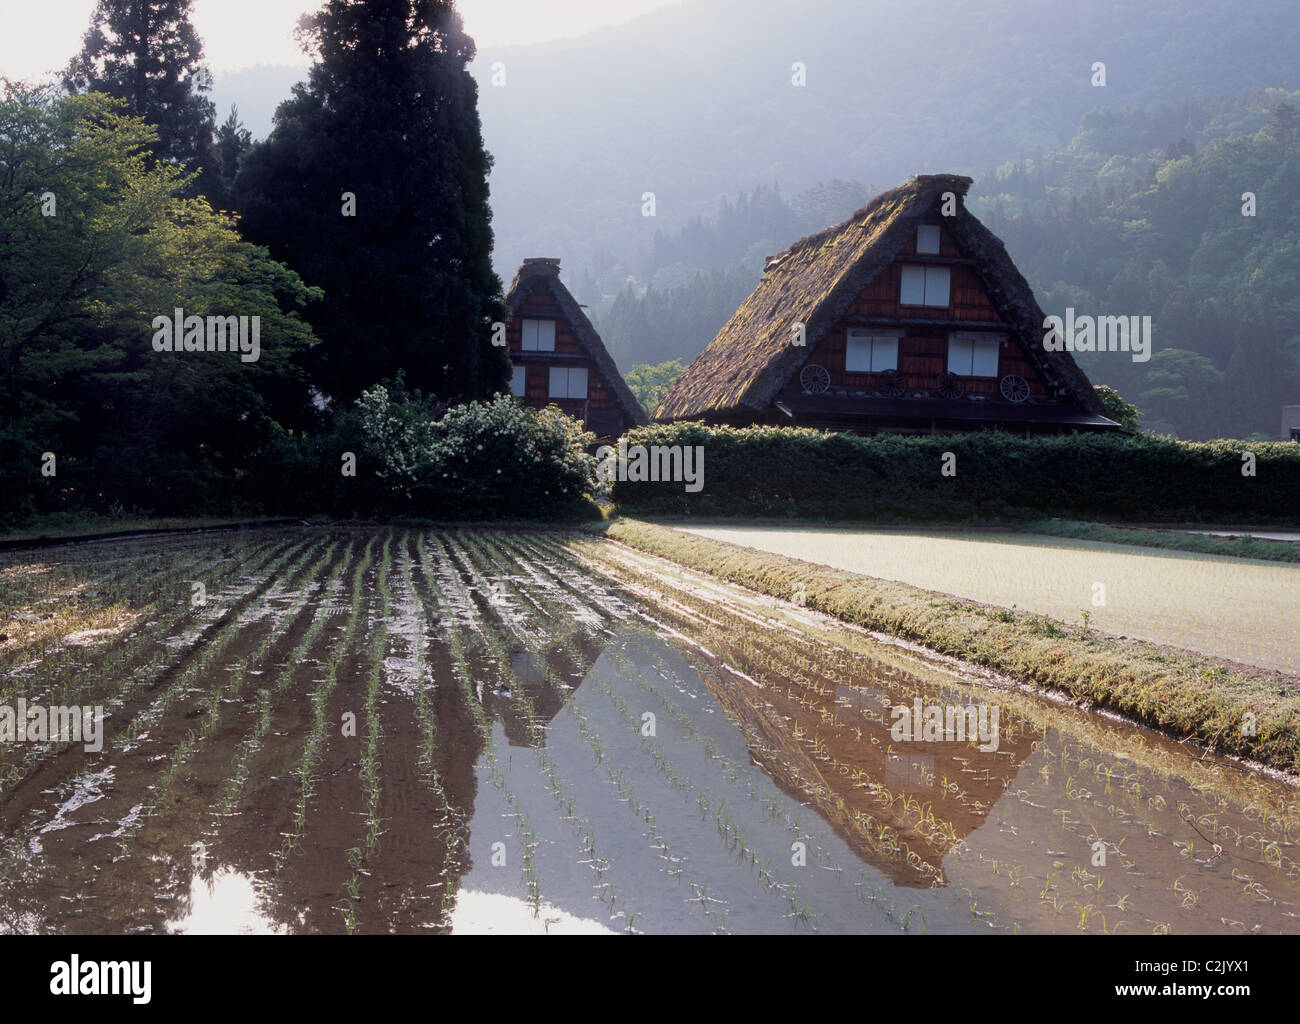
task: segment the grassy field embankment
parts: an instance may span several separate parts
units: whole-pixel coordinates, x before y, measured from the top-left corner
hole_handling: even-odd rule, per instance
[[[1261,539],[1252,535],[1249,528],[1242,528],[1240,533],[1232,536],[1221,536],[1185,532],[1172,528],[1153,529],[1061,520],[1049,520],[1017,526],[1019,530],[1045,535],[1168,550],[1173,550],[1272,561],[1300,563],[1300,544],[1284,541]]]
[[[910,586],[744,548],[637,520],[621,519],[608,526],[607,537],[780,599],[800,598],[806,606],[855,625],[917,642],[935,651],[979,664],[1031,685],[1061,691],[1075,700],[1114,710],[1180,738],[1191,739],[1220,752],[1253,760],[1300,775],[1300,681],[1279,673],[1239,671],[1213,659],[1144,642],[1120,640],[1083,627],[1069,627],[1049,618],[960,600]]]

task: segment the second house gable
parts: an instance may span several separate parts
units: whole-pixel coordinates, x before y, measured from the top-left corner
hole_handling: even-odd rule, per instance
[[[525,260],[507,299],[513,313],[506,330],[506,342],[513,369],[511,391],[529,407],[540,408],[554,404],[600,436],[617,435],[645,420],[645,414],[627,388],[592,327],[558,278],[558,261],[549,259]]]
[[[1024,380],[1028,395],[1043,396],[1049,392],[1012,326],[1004,322],[981,280],[975,261],[967,257],[938,216],[925,218],[893,259],[858,295],[809,352],[806,364],[825,368],[831,388],[872,389],[890,387],[902,397],[933,391],[944,373],[955,375],[965,394],[999,396],[1005,377]],[[804,390],[797,376],[787,383],[786,392]]]

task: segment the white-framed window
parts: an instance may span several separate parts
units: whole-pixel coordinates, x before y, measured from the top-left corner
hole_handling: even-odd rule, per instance
[[[955,333],[949,336],[948,365],[948,372],[961,376],[982,377],[998,377],[999,353],[1002,340],[1001,336],[980,335],[967,333]]]
[[[869,373],[898,368],[898,354],[900,335],[896,333],[883,333],[865,329],[851,329],[847,331],[845,371]]]
[[[940,254],[940,227],[936,225],[920,225],[917,230],[916,250],[917,254]]]
[[[512,370],[511,393],[515,396],[523,398],[526,394],[527,371],[525,366],[514,366]]]
[[[903,265],[901,271],[900,302],[905,305],[918,305],[944,307],[949,306],[950,280],[950,271],[948,267],[923,266],[919,265]]]
[[[587,398],[588,389],[587,370],[583,368],[561,367],[551,367],[550,371],[549,388],[549,397],[554,398],[583,399]]]
[[[534,320],[526,319],[521,322],[522,350],[527,351],[544,351],[551,352],[555,351],[555,320]]]

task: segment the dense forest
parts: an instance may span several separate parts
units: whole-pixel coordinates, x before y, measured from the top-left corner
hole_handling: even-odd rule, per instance
[[[1267,89],[1242,96],[1146,111],[1101,111],[1088,115],[1068,147],[1012,163],[976,181],[970,205],[1006,243],[1048,313],[1071,306],[1081,312],[1151,315],[1155,352],[1148,363],[1136,363],[1121,353],[1079,353],[1079,361],[1094,382],[1112,385],[1142,409],[1148,426],[1196,439],[1229,436],[1278,436],[1281,405],[1300,402],[1300,318],[1300,156],[1297,119],[1300,94]]]
[[[586,36],[527,46],[483,48],[473,66],[480,88],[484,136],[495,159],[492,183],[497,269],[504,279],[528,255],[563,255],[569,274],[594,273],[605,296],[617,293],[627,275],[638,276],[657,232],[673,232],[716,211],[719,198],[777,182],[788,197],[832,177],[888,188],[914,173],[953,172],[975,176],[1016,158],[1067,146],[1085,114],[1102,107],[1148,109],[1272,86],[1300,90],[1300,23],[1293,0],[1147,0],[1101,0],[1072,4],[1022,0],[915,0],[904,5],[883,0],[808,0],[795,10],[781,0],[691,0]],[[655,217],[642,216],[641,197],[648,190],[658,198]],[[1095,84],[1093,63],[1106,64],[1105,85]],[[245,108],[244,94],[222,93]]]

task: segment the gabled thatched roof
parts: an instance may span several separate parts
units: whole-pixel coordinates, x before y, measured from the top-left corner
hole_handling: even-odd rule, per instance
[[[1092,388],[1068,352],[1047,352],[1041,344],[1044,316],[1028,284],[1008,256],[1004,244],[965,209],[964,197],[973,179],[955,174],[922,175],[878,196],[844,222],[804,238],[770,261],[760,283],[709,345],[676,382],[656,411],[656,419],[671,420],[768,409],[780,390],[797,374],[827,330],[909,242],[922,218],[939,210],[944,192],[957,195],[957,212],[942,221],[967,257],[977,260],[976,271],[1004,322],[1010,325],[1047,383],[1064,389],[1085,411],[1100,414],[1104,411]],[[792,325],[797,321],[806,324],[806,346],[791,345]]]
[[[596,364],[601,376],[614,391],[625,413],[638,425],[647,424],[648,417],[636,397],[630,390],[594,327],[576,300],[559,278],[559,260],[554,258],[526,258],[512,281],[506,300],[513,317],[518,314],[531,290],[539,284],[548,291],[573,329],[579,344]]]

